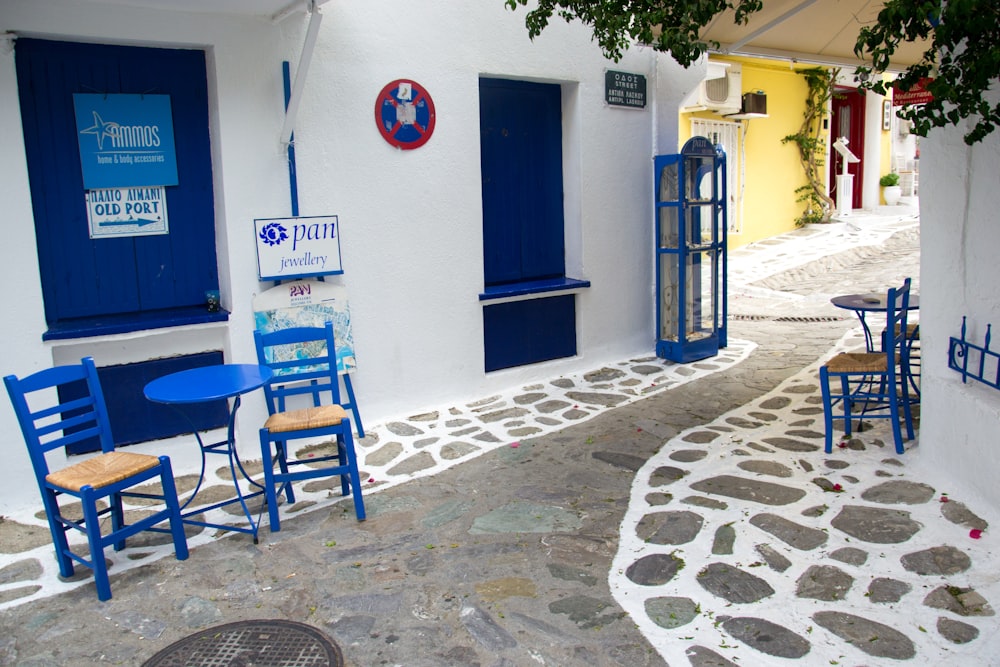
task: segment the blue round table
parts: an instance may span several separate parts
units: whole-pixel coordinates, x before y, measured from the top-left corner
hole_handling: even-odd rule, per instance
[[[245,494],[241,488],[237,468],[248,483],[262,489],[246,472],[239,458],[234,437],[236,414],[240,405],[241,395],[264,386],[273,377],[273,372],[269,367],[255,364],[222,364],[184,370],[155,379],[145,386],[144,393],[147,399],[159,403],[177,405],[205,402],[222,399],[233,399],[228,422],[227,439],[206,445],[197,430],[192,428],[201,452],[201,470],[198,482],[192,494],[182,505],[182,519],[189,524],[250,533],[256,544],[258,523],[247,505],[246,500],[262,494],[262,490]],[[235,488],[235,497],[207,506],[199,506],[194,510],[184,512],[197,495],[205,479],[207,453],[227,455],[232,480]],[[226,524],[210,523],[190,517],[239,501],[250,524],[248,528]]]

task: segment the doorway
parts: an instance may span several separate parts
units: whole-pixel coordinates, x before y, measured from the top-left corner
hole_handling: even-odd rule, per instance
[[[835,91],[832,100],[830,139],[831,143],[842,137],[846,137],[848,141],[848,148],[859,157],[863,152],[865,133],[865,96],[856,89],[838,87]],[[862,209],[862,188],[864,165],[864,160],[854,163],[848,163],[847,173],[853,175],[853,185],[851,209]],[[830,151],[829,172],[830,196],[839,204],[839,194],[836,187],[836,177],[843,171],[843,158],[835,151]]]

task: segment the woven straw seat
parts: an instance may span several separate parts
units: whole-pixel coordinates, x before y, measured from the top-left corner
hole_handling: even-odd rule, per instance
[[[834,373],[881,373],[886,371],[887,364],[886,355],[881,353],[841,353],[830,360],[827,364],[828,369]]]
[[[266,421],[264,426],[272,433],[280,433],[339,425],[343,420],[348,418],[347,412],[341,405],[325,405],[277,413],[270,416]]]
[[[115,451],[111,451],[81,462],[47,475],[45,480],[56,486],[78,492],[86,485],[99,489],[122,481],[142,472],[158,466],[160,462],[157,456]]]

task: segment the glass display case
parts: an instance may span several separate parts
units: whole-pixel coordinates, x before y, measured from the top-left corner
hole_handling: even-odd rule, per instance
[[[727,269],[726,157],[723,150],[704,137],[696,136],[687,141],[679,154],[656,156],[654,160],[656,255],[657,334],[656,353],[659,357],[684,363],[716,355],[719,349],[726,347]]]

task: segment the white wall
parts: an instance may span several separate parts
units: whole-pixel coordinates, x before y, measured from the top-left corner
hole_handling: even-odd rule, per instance
[[[671,59],[637,48],[617,64],[604,59],[585,28],[556,21],[533,43],[527,38],[523,12],[507,12],[501,2],[383,0],[377,3],[328,3],[321,8],[324,16],[295,131],[301,215],[339,214],[345,275],[335,279],[350,289],[358,369],[353,382],[366,424],[488,395],[501,389],[590,368],[653,350],[651,180],[654,137],[673,125],[683,86],[671,87],[669,79],[681,71]],[[45,328],[21,132],[0,132],[0,188],[5,206],[4,243],[0,245],[0,270],[7,278],[10,316],[0,321],[4,352],[0,374],[24,374],[91,353],[101,366],[208,349],[223,349],[229,362],[253,360],[251,299],[270,285],[257,282],[253,218],[290,215],[287,168],[279,134],[283,118],[281,60],[297,62],[309,17],[298,15],[277,26],[249,18],[172,13],[66,0],[2,0],[0,30],[35,37],[143,45],[204,47],[208,58],[220,278],[223,306],[233,313],[228,323],[55,342],[40,341]],[[564,84],[564,158],[568,272],[593,284],[578,295],[578,357],[488,374],[483,373],[482,306],[477,297],[483,287],[479,151],[478,78],[481,74]],[[415,151],[399,151],[382,140],[374,123],[374,100],[385,83],[407,77],[422,84],[434,99],[438,120],[432,140]],[[30,469],[8,401],[0,401],[5,465],[0,473],[5,502],[36,505]],[[650,105],[641,111],[607,107],[603,101],[605,68],[647,75]],[[12,49],[0,49],[0,118],[7,129],[20,127]],[[265,415],[260,394],[245,398],[237,433],[245,457],[257,457],[256,430]],[[159,442],[139,446],[139,450],[170,453],[178,474],[194,464],[192,446]],[[676,140],[659,144],[661,152],[675,152]]]
[[[960,375],[947,367],[949,338],[960,336],[962,317],[967,316],[968,340],[981,345],[988,323],[994,326],[992,349],[1000,350],[1000,302],[997,298],[997,287],[1000,282],[1000,225],[996,214],[1000,207],[1000,191],[997,187],[997,167],[1000,163],[1000,137],[996,131],[983,142],[972,147],[963,144],[964,129],[935,129],[921,143],[920,207],[921,211],[921,326],[922,372],[921,419],[918,461],[944,476],[954,478],[966,497],[976,493],[994,506],[1000,505],[1000,435],[1000,391],[975,382],[963,385]]]

